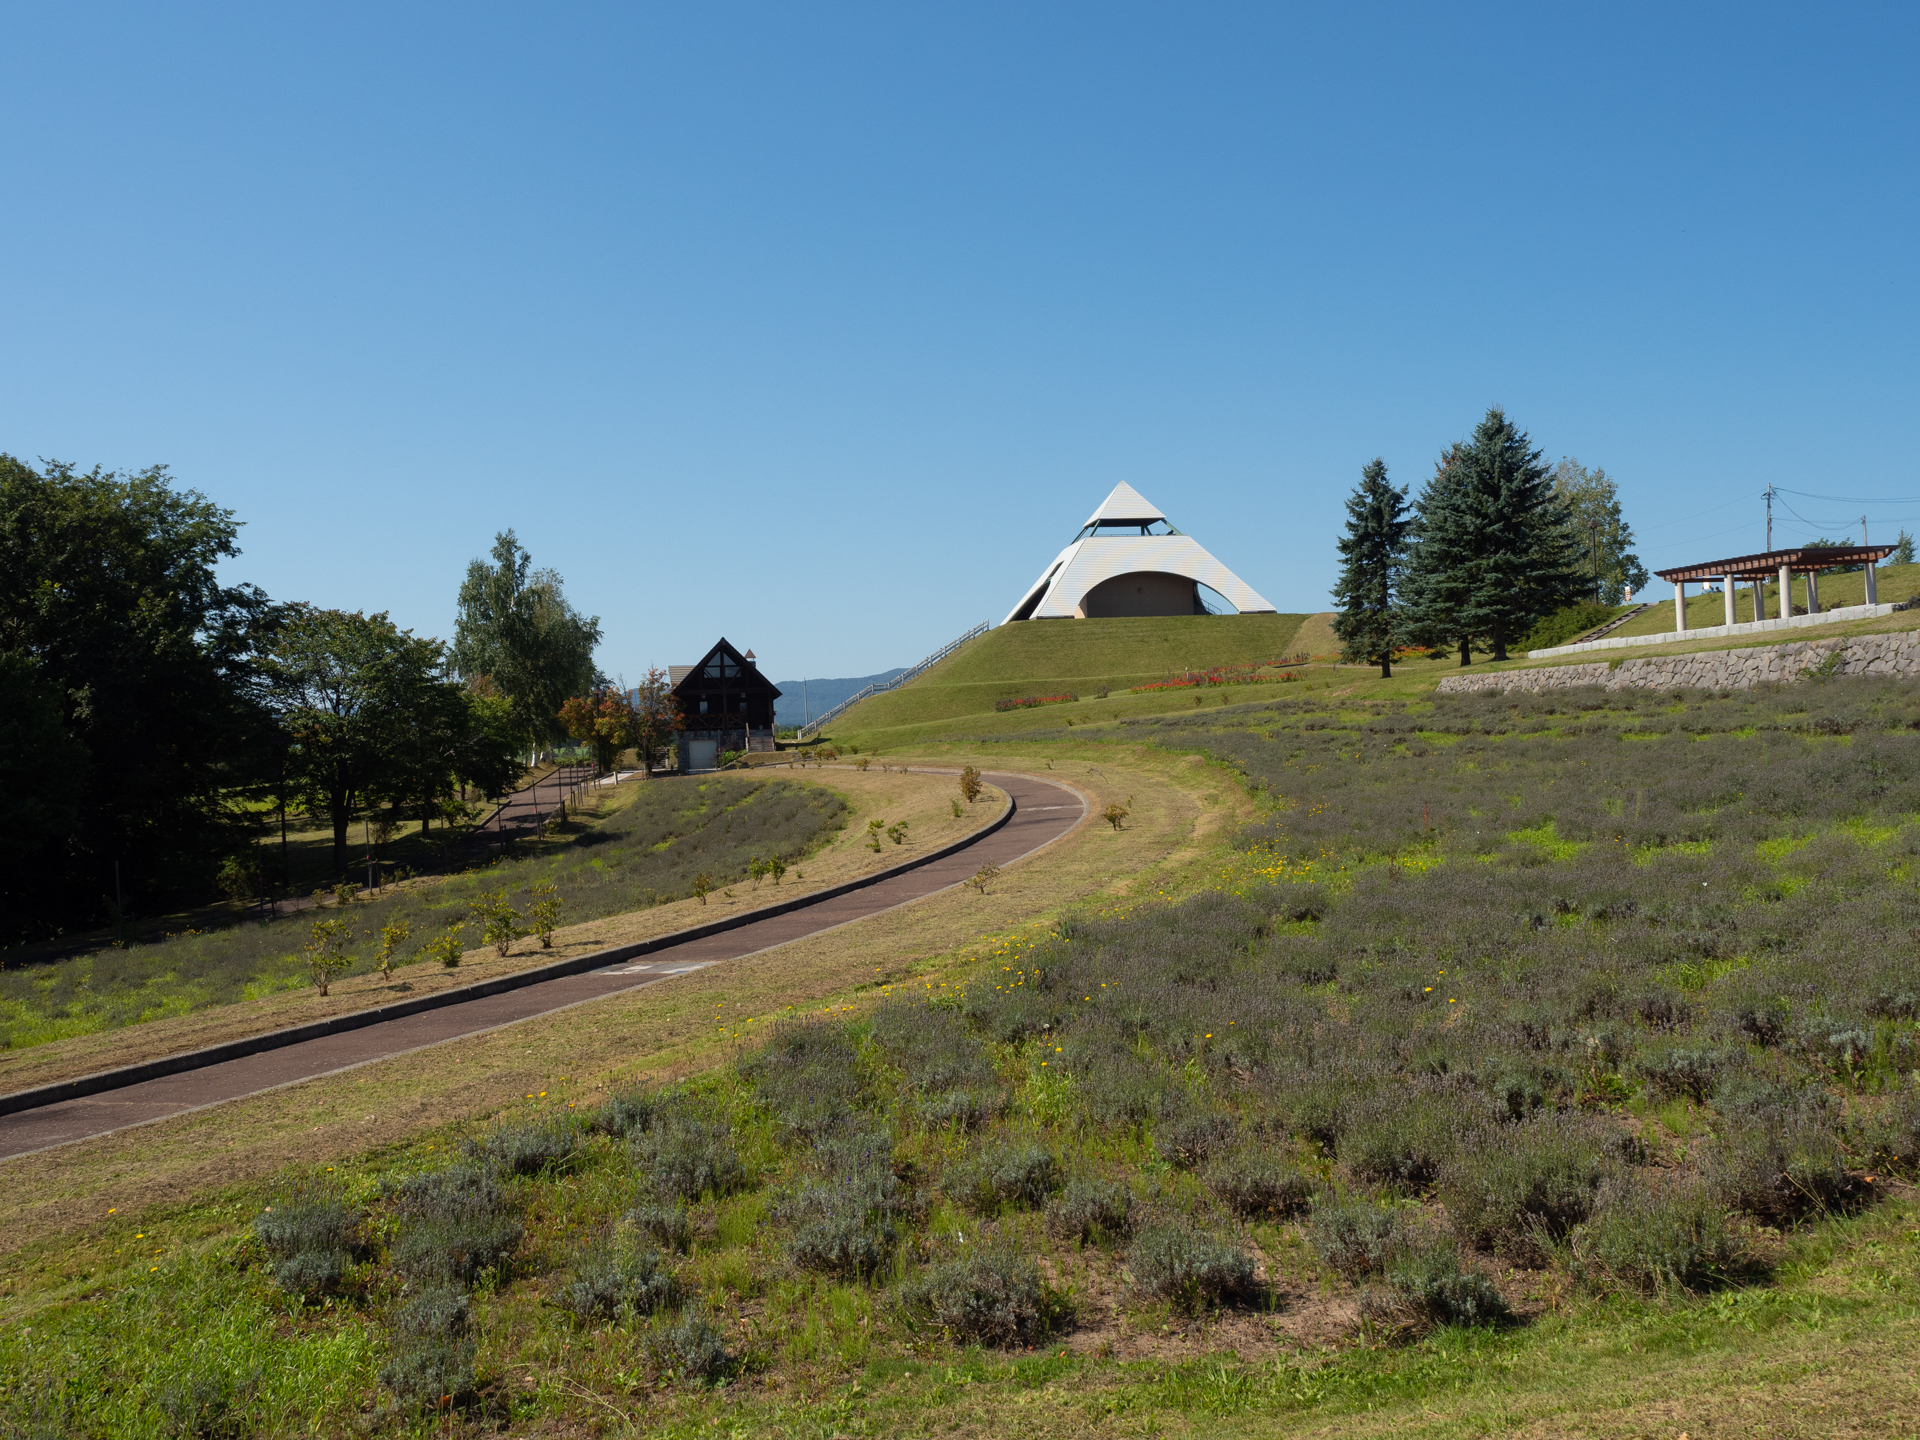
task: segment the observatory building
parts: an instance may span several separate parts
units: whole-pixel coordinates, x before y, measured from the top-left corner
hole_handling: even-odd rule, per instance
[[[1078,535],[1040,577],[1002,622],[1049,618],[1091,618],[1215,614],[1201,597],[1201,585],[1217,593],[1240,613],[1274,613],[1274,607],[1194,540],[1168,524],[1164,516],[1126,483],[1119,483],[1089,518]]]

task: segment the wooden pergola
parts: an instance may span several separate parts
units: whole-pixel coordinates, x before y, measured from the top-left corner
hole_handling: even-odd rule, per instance
[[[1844,565],[1863,564],[1865,575],[1865,604],[1877,604],[1876,565],[1894,550],[1893,546],[1828,546],[1778,550],[1656,571],[1657,576],[1675,585],[1676,634],[1686,632],[1685,588],[1690,581],[1720,580],[1725,598],[1725,624],[1735,625],[1735,584],[1745,580],[1754,586],[1754,619],[1765,619],[1765,583],[1777,576],[1779,587],[1779,619],[1791,616],[1790,582],[1793,574],[1804,574],[1809,616],[1819,613],[1817,572]]]

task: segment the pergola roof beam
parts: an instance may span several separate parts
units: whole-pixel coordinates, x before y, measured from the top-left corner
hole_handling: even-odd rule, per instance
[[[1721,560],[1656,571],[1658,578],[1677,583],[1727,577],[1738,580],[1771,579],[1782,569],[1797,573],[1815,571],[1848,564],[1875,565],[1893,552],[1895,546],[1860,546],[1856,547],[1806,547],[1733,557]]]

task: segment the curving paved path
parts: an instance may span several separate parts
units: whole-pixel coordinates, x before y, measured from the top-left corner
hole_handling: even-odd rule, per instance
[[[655,952],[644,961],[618,964],[197,1069],[0,1117],[0,1161],[312,1079],[650,985],[678,974],[773,949],[960,885],[988,862],[1004,867],[1031,855],[1073,829],[1087,814],[1084,797],[1066,785],[1027,775],[989,773],[988,778],[1011,796],[1015,811],[1006,825],[949,856],[844,895]]]

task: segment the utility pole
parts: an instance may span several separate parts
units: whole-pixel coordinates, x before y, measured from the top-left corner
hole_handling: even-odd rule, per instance
[[[1868,544],[1868,518],[1864,513],[1861,517],[1862,533],[1862,545],[1864,549]]]
[[[1774,488],[1770,483],[1765,493],[1766,503],[1766,550],[1771,553],[1772,545],[1771,535],[1772,531],[1772,504]]]

